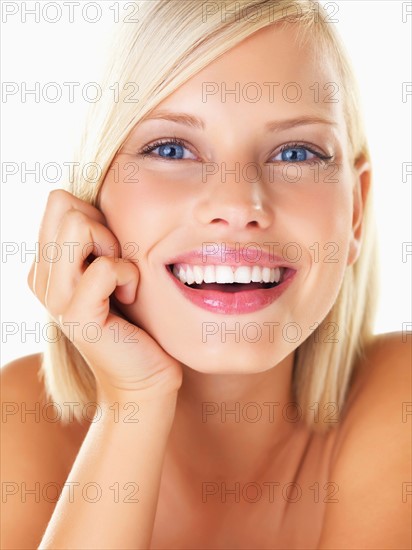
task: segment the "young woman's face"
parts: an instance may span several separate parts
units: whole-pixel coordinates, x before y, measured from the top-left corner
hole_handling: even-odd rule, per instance
[[[342,88],[332,64],[316,55],[309,44],[299,46],[293,26],[281,29],[272,26],[256,33],[204,69],[161,103],[145,120],[136,126],[114,161],[101,189],[100,206],[110,228],[121,244],[123,256],[135,262],[141,272],[136,302],[120,308],[129,320],[149,332],[169,354],[196,370],[204,372],[259,372],[274,366],[296,349],[326,316],[337,297],[347,265],[354,261],[356,248],[352,231],[354,174],[350,165],[348,139],[342,106]],[[241,296],[228,291],[223,294],[191,289],[194,301],[182,293],[177,281],[167,268],[179,256],[196,250],[204,253],[203,257],[182,262],[206,267],[214,260],[224,266],[253,267],[253,261],[268,252],[270,259],[262,265],[286,267],[293,277],[283,285],[284,291],[274,300],[275,292],[267,289],[249,290],[246,284]],[[329,327],[321,339],[343,337],[340,327]],[[221,253],[222,242],[227,249],[239,247],[237,255]],[[270,262],[274,255],[281,257],[277,265]],[[230,306],[236,299],[243,309]],[[263,304],[268,295],[273,301]],[[173,137],[182,143],[170,143]]]

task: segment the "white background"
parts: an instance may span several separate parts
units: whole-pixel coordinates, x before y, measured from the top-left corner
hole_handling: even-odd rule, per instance
[[[411,16],[403,23],[403,10],[412,10],[411,2],[389,1],[344,0],[328,3],[337,5],[339,9],[334,17],[348,49],[359,81],[374,168],[375,207],[379,232],[381,264],[370,266],[371,270],[379,270],[381,278],[381,297],[375,333],[402,331],[402,323],[411,323],[411,272],[412,256],[402,259],[402,243],[411,242],[411,176],[402,179],[402,163],[411,162],[411,97],[402,102],[402,82],[411,82]],[[81,82],[81,87],[88,82],[98,80],[104,57],[102,48],[113,24],[114,11],[109,8],[117,2],[98,2],[103,13],[100,21],[93,23],[86,22],[77,8],[73,24],[68,21],[69,12],[61,1],[63,17],[58,23],[49,23],[40,15],[40,22],[35,22],[33,15],[27,15],[27,21],[23,22],[23,7],[33,8],[35,2],[8,2],[2,1],[2,82],[27,82],[28,89],[36,82]],[[45,310],[28,288],[26,280],[34,256],[28,253],[23,260],[20,253],[23,242],[32,251],[37,240],[38,229],[48,194],[52,189],[62,187],[59,183],[36,182],[33,175],[28,174],[26,183],[21,181],[21,174],[7,178],[3,175],[1,186],[2,272],[1,300],[2,322],[2,364],[20,356],[42,351],[44,343],[40,334],[23,334],[24,330],[42,326],[45,321]],[[36,103],[31,95],[24,104],[19,94],[2,99],[2,162],[27,163],[28,168],[33,168],[36,161],[42,166],[50,162],[62,163],[72,160],[72,152],[78,138],[87,105],[77,90],[75,102]],[[6,243],[16,243],[20,251],[12,256],[4,256]],[[5,5],[17,7],[19,12],[6,18]],[[6,333],[14,322],[19,332],[14,337]],[[91,7],[85,14],[91,19],[95,18],[96,10]],[[50,7],[45,16],[54,19],[56,11]],[[40,8],[53,3],[43,1]]]

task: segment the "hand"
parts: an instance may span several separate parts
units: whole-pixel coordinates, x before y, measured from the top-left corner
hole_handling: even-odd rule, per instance
[[[110,303],[112,292],[119,303],[130,304],[134,302],[139,281],[139,270],[135,264],[120,257],[120,245],[113,233],[107,228],[104,216],[98,209],[63,190],[57,190],[50,193],[39,234],[40,256],[33,262],[28,277],[29,287],[59,325],[62,331],[76,346],[95,376],[98,394],[108,399],[116,399],[120,396],[132,393],[148,397],[177,392],[182,382],[181,364],[165,352],[155,340],[140,328],[134,326],[124,319]],[[50,250],[45,254],[48,243],[54,243],[61,256],[57,261],[50,261]],[[86,334],[85,325],[97,327],[100,338],[95,342]],[[89,263],[90,253],[96,258]]]

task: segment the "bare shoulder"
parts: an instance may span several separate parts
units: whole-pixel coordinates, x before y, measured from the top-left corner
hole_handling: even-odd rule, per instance
[[[77,425],[63,427],[53,412],[53,404],[47,399],[41,372],[42,354],[36,354],[23,357],[9,363],[0,370],[1,382],[2,419],[1,425],[2,445],[1,465],[2,477],[2,545],[6,548],[37,548],[54,508],[59,493],[67,477],[82,440],[82,434]]]
[[[3,413],[2,418],[3,424],[16,423],[15,429],[23,430],[30,425],[27,435],[30,439],[34,427],[48,431],[47,438],[53,433],[64,435],[81,433],[85,427],[74,422],[66,425],[61,424],[61,413],[52,410],[54,404],[48,397],[46,393],[42,370],[42,361],[43,357],[40,353],[25,356],[12,361],[0,369],[2,409]]]
[[[42,354],[38,354],[28,355],[14,360],[3,366],[0,371],[2,394],[2,400],[8,403],[14,399],[24,400],[30,397],[37,399],[45,396],[41,379],[41,370]],[[12,409],[9,404],[8,408]]]
[[[385,334],[376,335],[365,350],[364,356],[359,365],[353,390],[354,396],[348,416],[347,428],[348,432],[360,429],[363,421],[368,422],[375,414],[379,415],[381,422],[391,422],[396,419],[390,415],[395,414],[402,424],[411,395],[412,338],[412,333],[393,332]]]
[[[412,333],[395,332],[376,336],[370,343],[358,368],[350,398],[350,403],[338,437],[330,475],[332,481],[338,484],[339,490],[338,502],[327,505],[319,549],[335,547],[339,542],[339,549],[364,548],[411,548],[411,521],[412,483],[410,475],[411,454],[412,396]]]

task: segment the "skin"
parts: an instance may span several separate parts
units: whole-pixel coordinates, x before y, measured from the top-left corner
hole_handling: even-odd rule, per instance
[[[290,48],[290,43],[296,39],[295,29],[270,27],[256,33],[201,71],[159,105],[144,122],[137,125],[114,160],[118,165],[120,182],[130,175],[130,163],[139,164],[138,182],[118,184],[111,170],[105,180],[99,198],[99,207],[124,251],[131,240],[139,245],[138,266],[141,278],[135,303],[118,307],[132,322],[146,330],[172,356],[186,366],[170,445],[177,454],[183,439],[196,442],[190,459],[198,474],[219,469],[222,473],[244,472],[254,479],[274,447],[283,443],[300,428],[278,416],[273,423],[244,424],[237,440],[238,452],[233,463],[233,440],[214,418],[214,430],[205,424],[199,429],[198,412],[203,402],[228,403],[228,409],[238,402],[277,402],[284,404],[291,401],[291,374],[294,352],[299,343],[287,342],[278,328],[271,339],[265,323],[278,321],[281,328],[288,323],[298,323],[302,330],[301,342],[308,337],[315,322],[321,322],[334,303],[347,266],[357,258],[361,230],[359,219],[361,204],[359,189],[366,197],[369,165],[361,162],[353,172],[341,100],[337,103],[315,102],[310,86],[317,80],[321,85],[339,80],[331,63],[318,64],[309,45]],[[281,256],[284,243],[297,242],[303,255],[294,265],[297,271],[293,285],[275,303],[255,313],[232,316],[218,315],[196,307],[179,294],[165,272],[164,264],[172,255],[202,247],[202,242],[257,243],[269,253],[267,242],[281,242],[273,251]],[[308,162],[302,163],[302,178],[296,185],[282,180],[279,150],[282,145],[303,141],[325,155],[333,155],[333,163],[339,169],[335,184],[323,181],[332,172],[332,166],[320,166],[319,182],[314,182],[314,172]],[[230,95],[224,103],[220,94],[202,97],[203,82],[226,83],[228,90],[254,81],[265,91],[264,82],[299,83],[303,92],[300,102],[286,102],[278,91],[274,101],[263,91],[261,101],[252,104],[241,95],[239,103]],[[223,340],[221,331],[202,342],[202,323],[225,324],[232,329],[236,320],[243,326],[251,321],[262,327],[262,339],[252,343],[241,337],[238,343],[232,335]],[[223,184],[220,171],[202,183],[203,162],[245,166],[248,162],[262,167],[262,178],[251,182],[229,176]],[[183,161],[159,158],[159,149],[144,158],[138,153],[147,145],[175,136],[187,142]],[[280,131],[268,132],[265,127],[269,121],[282,121],[310,116],[334,123],[307,124]],[[203,119],[204,130],[161,118],[166,113],[182,113]],[[337,243],[336,263],[325,262],[322,247],[327,242]],[[310,246],[320,243],[321,261],[315,262]],[[272,162],[272,181],[268,181],[268,170],[263,164]],[[220,449],[214,460],[204,449]],[[308,153],[309,162],[320,161]]]
[[[277,332],[273,343],[265,335],[256,343],[211,338],[205,346],[201,339],[201,322],[233,322],[235,318],[209,313],[182,299],[163,271],[166,258],[201,246],[202,242],[298,242],[302,251],[293,285],[277,302],[253,314],[235,316],[240,323],[274,321],[299,323],[304,341],[314,322],[321,322],[335,301],[346,267],[357,259],[362,231],[362,208],[369,186],[369,165],[362,160],[353,168],[341,103],[315,103],[308,87],[314,83],[339,82],[332,65],[314,63],[310,46],[289,48],[295,38],[293,28],[261,30],[203,70],[163,102],[151,116],[165,110],[201,117],[206,127],[203,131],[172,122],[148,121],[137,126],[116,158],[121,184],[115,182],[110,170],[98,198],[101,213],[76,201],[60,230],[58,242],[96,237],[108,254],[114,239],[97,224],[106,223],[125,251],[127,242],[138,243],[138,282],[127,264],[113,263],[117,271],[111,285],[117,286],[115,304],[125,317],[145,330],[137,346],[117,346],[116,366],[102,344],[85,350],[101,370],[110,399],[124,403],[135,400],[140,404],[140,424],[112,423],[110,414],[100,422],[64,425],[43,421],[27,424],[13,414],[3,426],[4,441],[8,442],[1,461],[5,479],[34,484],[98,481],[102,486],[139,480],[143,505],[114,504],[109,497],[89,506],[81,499],[68,509],[67,495],[56,505],[44,499],[35,504],[16,498],[8,500],[4,545],[11,548],[50,548],[89,547],[162,548],[396,548],[409,548],[410,513],[401,500],[399,489],[410,476],[410,425],[399,418],[400,405],[410,401],[410,353],[401,333],[374,338],[355,372],[342,421],[325,436],[312,435],[300,422],[287,422],[279,412],[291,399],[291,368],[298,343],[288,343]],[[221,181],[219,174],[201,182],[201,162],[262,164],[276,157],[282,144],[305,141],[329,156],[338,167],[338,182],[313,181],[313,170],[302,164],[302,180],[294,186],[277,177],[276,182]],[[295,481],[304,490],[304,497],[292,506],[281,497],[270,503],[266,495],[256,503],[221,503],[221,495],[201,501],[202,482],[258,484],[276,480],[281,486]],[[298,82],[305,93],[300,102],[270,102],[264,95],[258,103],[223,101],[217,95],[201,101],[202,82],[223,82],[230,88],[250,82]],[[2,385],[7,402],[24,402],[29,410],[44,402],[44,386],[37,378],[41,357],[32,355],[2,368]],[[222,422],[218,413],[202,422],[201,409],[204,402],[225,403],[229,410],[236,404],[278,402],[273,419],[256,422]],[[72,274],[57,264],[52,285],[41,264],[29,277],[33,289],[57,316],[69,294]],[[109,289],[110,263],[95,262],[83,274],[83,294],[77,293],[77,310],[64,318],[77,318],[92,305],[103,280]],[[137,154],[146,144],[176,135],[185,140],[194,159],[181,161],[159,160]],[[336,125],[309,125],[267,134],[263,128],[269,120],[282,120],[309,115],[331,119]],[[161,368],[149,391],[140,392],[140,380],[132,378],[139,351],[142,368],[163,365],[169,355],[176,363],[168,365],[169,376]],[[314,262],[310,245],[334,242],[338,244],[337,263]],[[43,225],[42,243],[49,238],[68,203],[55,203]],[[338,503],[325,504],[324,484],[331,481],[339,487]],[[113,374],[130,383],[129,392],[110,393]],[[139,183],[126,183],[130,162],[139,164]],[[320,500],[315,504],[309,486],[319,482]],[[177,391],[178,363],[183,367],[183,379]]]
[[[352,234],[354,176],[350,165],[346,128],[343,118],[342,103],[315,103],[309,87],[314,83],[338,82],[332,67],[323,67],[321,73],[308,48],[289,50],[294,31],[269,28],[258,33],[207,67],[158,106],[151,116],[157,116],[159,111],[182,112],[201,118],[205,124],[205,131],[158,119],[145,121],[137,126],[114,161],[118,163],[119,179],[127,181],[131,163],[139,165],[138,182],[122,184],[120,190],[113,171],[109,171],[100,195],[99,207],[125,251],[130,240],[139,246],[138,263],[141,276],[136,303],[122,309],[131,320],[151,334],[174,357],[197,372],[222,374],[233,373],[258,374],[285,360],[288,365],[298,344],[286,342],[276,330],[274,346],[266,329],[260,342],[250,345],[243,337],[239,343],[230,338],[224,344],[221,331],[207,339],[207,347],[202,341],[202,323],[233,322],[232,318],[214,314],[195,307],[174,291],[162,265],[171,255],[201,247],[203,242],[256,243],[269,252],[265,242],[281,242],[273,251],[281,255],[284,244],[298,242],[303,256],[294,265],[298,271],[293,290],[272,305],[259,312],[236,316],[242,325],[252,321],[260,324],[276,320],[283,326],[290,322],[298,322],[302,330],[302,342],[312,331],[309,327],[323,319],[334,303],[347,265],[355,259],[358,237]],[[284,143],[303,140],[334,156],[334,165],[339,167],[338,183],[324,183],[322,173],[331,174],[332,170],[321,170],[320,182],[314,183],[314,172],[308,165],[302,166],[302,177],[297,185],[282,181],[279,162],[272,169],[276,181],[237,182],[230,175],[223,184],[220,171],[202,183],[202,162],[226,163],[228,167],[257,163],[268,176],[263,164],[271,161]],[[298,81],[305,93],[298,103],[286,103],[277,93],[275,102],[271,103],[267,92],[258,103],[249,103],[241,97],[239,104],[229,98],[224,104],[219,93],[202,102],[202,83],[207,82],[225,82],[230,90],[239,81],[242,87],[249,82],[257,82],[263,91],[267,81],[285,83]],[[152,157],[142,158],[137,152],[147,144],[174,135],[186,140],[196,156],[196,160],[169,161]],[[298,118],[303,116],[315,116],[332,120],[336,127],[317,124],[301,126],[282,132],[264,132],[267,122]],[[338,244],[337,263],[314,262],[310,247],[317,242],[321,247],[329,241]],[[368,167],[363,165],[358,168],[364,175]],[[216,386],[222,388],[221,380],[216,379]],[[245,389],[249,387],[249,381],[243,380]],[[200,386],[204,386],[203,377],[199,377]]]

